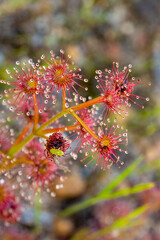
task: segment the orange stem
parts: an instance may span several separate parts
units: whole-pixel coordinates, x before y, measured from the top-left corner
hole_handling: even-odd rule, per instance
[[[39,118],[38,109],[36,97],[36,94],[33,95],[34,105],[35,114],[34,119],[34,124],[33,131],[35,131],[36,130]]]
[[[0,154],[6,154],[2,151],[0,151]]]
[[[0,166],[0,170],[8,170],[16,166],[17,165],[25,163],[32,164],[33,164],[33,161],[31,161],[24,157],[20,157],[22,158],[16,158],[15,161],[10,161],[8,162],[7,158],[5,158],[1,161]]]
[[[89,134],[95,138],[95,139],[100,140],[100,138],[86,125],[78,116],[73,110],[70,110],[70,112],[82,126],[86,129]]]
[[[66,104],[65,106],[66,102],[66,99],[65,101],[66,95],[65,86],[62,87],[63,101],[63,110],[67,109],[66,108]]]
[[[67,131],[76,130],[79,125],[80,124],[76,124],[74,125],[66,126],[66,127],[52,128],[43,130],[41,133],[44,134],[52,133],[60,131],[64,132]]]
[[[76,111],[90,106],[95,104],[102,103],[104,100],[104,96],[99,96],[101,97],[98,97],[94,99],[90,100],[86,102],[75,106],[70,108],[71,109],[74,111]]]
[[[32,123],[33,122],[29,121],[22,131],[21,133],[15,141],[13,145],[12,146],[18,145],[22,140],[25,135],[29,130],[32,124]]]

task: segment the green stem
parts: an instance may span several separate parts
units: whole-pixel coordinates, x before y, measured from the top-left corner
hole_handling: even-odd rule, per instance
[[[53,122],[64,115],[69,113],[69,109],[64,110],[66,111],[61,111],[61,112],[54,116],[46,122],[39,127],[36,131],[36,133],[39,133],[41,131]]]
[[[39,233],[42,227],[41,220],[40,221],[41,211],[41,189],[39,186],[35,195],[34,208],[34,217],[35,227],[34,232],[35,234]]]
[[[42,130],[56,120],[65,114],[68,113],[68,109],[66,110],[61,112],[53,117],[43,124],[34,132],[29,135],[19,144],[15,146],[12,146],[8,153],[9,156],[12,157],[18,152],[20,151],[22,147],[26,145],[29,141],[31,141],[34,137],[39,136],[41,130]]]
[[[8,153],[9,156],[12,157],[18,152],[19,152],[22,147],[24,146],[36,136],[32,133],[30,133],[21,143],[15,146],[12,146]]]

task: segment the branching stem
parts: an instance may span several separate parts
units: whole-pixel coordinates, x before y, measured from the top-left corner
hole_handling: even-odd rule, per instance
[[[102,103],[104,99],[104,96],[99,96],[101,97],[98,97],[89,101],[67,109],[63,110],[59,113],[51,118],[43,124],[33,132],[29,134],[26,138],[17,145],[17,144],[12,146],[8,153],[9,156],[12,157],[21,150],[22,147],[24,146],[35,137],[38,136],[43,136],[44,138],[44,131],[42,134],[42,130],[58,119],[66,114],[72,114],[81,125],[96,139],[99,139],[99,137],[80,119],[74,111],[80,110],[87,107],[91,106],[98,103]],[[38,117],[37,106],[35,103],[35,117],[34,128],[36,127],[38,122]],[[36,96],[34,96],[35,102],[36,100]],[[47,131],[49,130],[43,130],[47,132]],[[73,130],[72,128],[71,130]]]

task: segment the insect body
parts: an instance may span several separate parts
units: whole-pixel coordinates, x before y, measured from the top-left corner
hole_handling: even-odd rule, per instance
[[[50,153],[52,154],[52,159],[55,163],[57,167],[58,167],[65,172],[70,172],[69,168],[61,163],[62,159],[60,158],[59,157],[59,156],[63,156],[64,154],[64,152],[58,149],[50,149]]]
[[[50,152],[54,155],[60,156],[64,155],[64,152],[59,149],[50,149]]]

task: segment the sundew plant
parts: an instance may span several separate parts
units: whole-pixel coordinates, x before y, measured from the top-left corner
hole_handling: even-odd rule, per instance
[[[14,191],[19,191],[21,195],[32,202],[36,192],[48,191],[52,196],[56,196],[49,186],[58,178],[71,171],[71,160],[74,159],[80,160],[86,168],[90,163],[94,164],[93,170],[97,168],[111,172],[111,165],[115,164],[119,167],[124,164],[123,158],[119,155],[127,154],[128,132],[125,128],[117,123],[118,118],[127,118],[128,114],[128,110],[134,103],[141,108],[145,108],[138,100],[149,101],[149,99],[134,93],[136,86],[150,85],[150,83],[143,83],[138,79],[131,77],[131,71],[132,67],[130,64],[122,68],[117,62],[113,62],[112,69],[97,70],[95,78],[95,86],[99,91],[97,98],[87,97],[83,97],[79,92],[88,91],[87,84],[88,80],[81,73],[81,69],[74,65],[69,55],[65,57],[64,52],[60,49],[60,56],[55,56],[52,50],[50,53],[50,58],[44,55],[35,63],[31,59],[27,62],[16,62],[16,66],[12,69],[7,69],[8,78],[0,81],[6,88],[0,97],[3,108],[0,121],[1,126],[0,131],[0,169],[1,173],[0,188],[0,217],[5,221],[11,223],[19,220],[21,213],[21,207],[20,202]],[[9,118],[6,112],[9,109],[11,113]],[[65,121],[61,122],[61,117],[65,117]],[[28,194],[31,190],[32,195]]]

